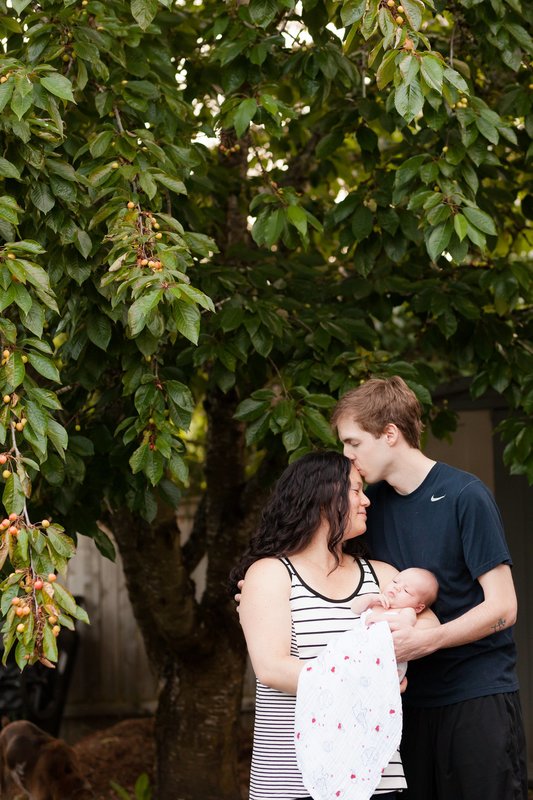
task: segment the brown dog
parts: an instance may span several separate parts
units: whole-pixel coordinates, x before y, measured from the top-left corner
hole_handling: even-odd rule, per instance
[[[83,777],[74,750],[62,740],[54,738],[29,721],[22,720],[9,723],[0,732],[0,799],[11,797],[10,787],[22,790],[29,800],[89,800],[93,795]]]

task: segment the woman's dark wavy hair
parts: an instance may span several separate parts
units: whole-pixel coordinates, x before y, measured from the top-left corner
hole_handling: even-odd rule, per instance
[[[261,558],[286,556],[300,552],[308,544],[324,518],[329,525],[328,548],[338,563],[337,546],[342,539],[348,523],[350,508],[349,499],[351,462],[343,455],[334,451],[323,451],[306,454],[286,468],[277,482],[269,499],[262,512],[258,528],[240,561],[230,573],[230,592],[236,592],[237,582],[243,578],[249,566]]]

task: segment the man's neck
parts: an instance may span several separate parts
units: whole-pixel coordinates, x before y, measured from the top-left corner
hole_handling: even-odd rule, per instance
[[[436,462],[423,454],[420,450],[412,448],[406,448],[402,453],[401,458],[392,466],[386,478],[386,480],[393,489],[400,495],[408,495],[415,491],[423,482]]]

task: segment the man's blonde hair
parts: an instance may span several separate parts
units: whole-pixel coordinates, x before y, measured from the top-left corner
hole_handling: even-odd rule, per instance
[[[393,376],[385,379],[377,378],[370,379],[358,387],[349,391],[341,397],[333,411],[331,424],[336,429],[340,419],[347,417],[358,424],[361,428],[377,438],[382,435],[387,425],[393,423],[400,430],[409,446],[419,449],[420,445],[420,437],[423,430],[423,424],[421,419],[422,409],[417,397],[400,376]]]

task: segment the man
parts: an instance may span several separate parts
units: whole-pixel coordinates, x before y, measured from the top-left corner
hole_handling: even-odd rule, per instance
[[[403,627],[393,631],[397,660],[410,662],[407,690],[404,695],[404,723],[401,749],[408,786],[404,800],[527,800],[525,745],[516,673],[516,652],[511,627],[516,620],[517,602],[510,568],[511,560],[503,531],[500,514],[488,489],[477,477],[428,458],[420,451],[421,409],[416,396],[399,376],[386,379],[372,379],[341,397],[331,419],[348,456],[371,486],[366,492],[369,498],[367,540],[372,557],[392,564],[400,570],[417,565],[435,573],[440,589],[433,609],[443,624],[434,628]]]

